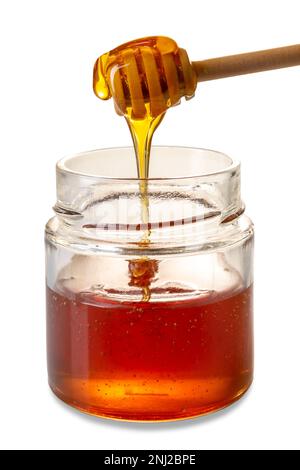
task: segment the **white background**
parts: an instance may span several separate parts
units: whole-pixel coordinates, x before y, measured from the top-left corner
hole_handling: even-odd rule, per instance
[[[6,449],[262,449],[299,448],[300,328],[299,289],[300,284],[299,217],[300,189],[300,67],[200,84],[195,99],[170,110],[154,139],[154,143],[199,146],[223,151],[241,160],[243,197],[256,227],[255,304],[256,373],[252,389],[239,403],[210,417],[171,424],[138,424],[113,422],[85,416],[60,403],[48,390],[45,355],[45,324],[43,228],[55,201],[55,162],[64,155],[94,148],[130,144],[130,136],[124,121],[114,113],[112,102],[101,102],[93,94],[91,86],[92,67],[98,55],[126,41],[142,36],[160,34],[170,36],[186,49],[193,60],[299,43],[300,1],[253,0],[151,1],[33,0],[1,2],[0,20],[1,68],[0,76],[1,216],[1,249],[0,404],[0,447]]]

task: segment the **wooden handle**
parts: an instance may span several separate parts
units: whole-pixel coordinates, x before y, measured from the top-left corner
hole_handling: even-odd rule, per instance
[[[206,81],[240,75],[276,69],[300,65],[300,44],[295,45],[271,49],[222,57],[200,61],[191,62],[196,73],[198,82]]]

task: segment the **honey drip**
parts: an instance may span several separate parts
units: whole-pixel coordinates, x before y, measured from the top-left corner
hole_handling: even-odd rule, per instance
[[[151,296],[150,287],[152,281],[153,281],[158,270],[158,264],[157,260],[153,260],[146,258],[137,259],[131,260],[128,263],[130,279],[129,285],[138,287],[142,289],[143,293],[143,297],[142,301],[145,302],[149,301]]]
[[[105,100],[113,98],[116,111],[119,115],[124,116],[130,129],[135,151],[137,167],[137,174],[140,181],[140,187],[142,219],[144,225],[149,228],[149,209],[148,184],[151,143],[154,132],[162,120],[168,108],[179,104],[181,97],[191,98],[194,94],[197,82],[196,75],[189,61],[186,51],[178,47],[175,41],[169,38],[159,36],[140,39],[129,42],[99,57],[95,64],[93,82],[94,92],[101,99]],[[144,292],[143,301],[149,300],[150,296],[149,286],[151,281],[152,263],[149,259],[149,273],[142,279],[148,279],[150,283],[146,286],[144,280],[140,286]],[[151,234],[149,229],[144,234],[140,244],[144,245],[149,244]],[[131,280],[136,286],[139,276],[134,275],[129,265],[129,272],[132,276]],[[141,262],[145,271],[147,263],[147,258],[141,258]]]

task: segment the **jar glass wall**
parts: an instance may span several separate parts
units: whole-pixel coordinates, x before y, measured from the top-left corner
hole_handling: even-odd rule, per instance
[[[209,150],[174,147],[152,147],[150,177],[147,182],[136,178],[133,152],[131,148],[106,149],[78,155],[63,160],[57,164],[57,192],[56,215],[48,223],[46,229],[47,273],[47,338],[49,383],[54,393],[69,404],[89,413],[112,418],[150,421],[180,419],[196,416],[224,407],[239,398],[251,385],[253,370],[252,282],[253,226],[245,212],[240,197],[240,165],[225,154]]]

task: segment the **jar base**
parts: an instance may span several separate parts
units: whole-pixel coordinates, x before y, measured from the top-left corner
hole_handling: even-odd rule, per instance
[[[107,408],[90,405],[78,401],[69,397],[58,388],[49,382],[49,386],[54,395],[69,406],[76,409],[82,413],[101,418],[129,422],[143,422],[147,423],[168,422],[192,419],[214,413],[232,405],[242,397],[250,388],[252,380],[250,382],[238,390],[236,394],[223,400],[208,404],[179,410],[178,412],[172,411],[173,412],[162,411],[158,413],[147,411],[117,410],[107,407]]]

